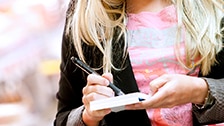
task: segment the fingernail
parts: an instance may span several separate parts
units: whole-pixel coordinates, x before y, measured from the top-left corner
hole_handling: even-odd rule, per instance
[[[109,81],[107,80],[106,79],[104,83],[108,86],[109,85]]]

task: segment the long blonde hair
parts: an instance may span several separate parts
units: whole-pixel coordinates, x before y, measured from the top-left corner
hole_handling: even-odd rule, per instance
[[[186,44],[186,62],[182,61],[177,48],[176,54],[179,61],[185,68],[190,68],[195,67],[190,63],[195,58],[199,56],[200,60],[195,63],[195,65],[201,64],[202,75],[208,74],[212,66],[216,61],[215,57],[218,52],[223,48],[221,31],[220,26],[221,19],[224,15],[223,14],[223,7],[224,3],[223,0],[172,0],[173,4],[175,5],[177,10],[178,24],[177,45],[178,48],[178,42],[180,39],[181,29],[185,28]],[[74,14],[70,17],[68,17],[69,28],[66,29],[68,34],[71,27],[72,34],[75,48],[80,58],[85,61],[85,57],[81,46],[84,41],[86,44],[96,46],[100,50],[103,55],[103,63],[102,67],[104,70],[104,72],[110,72],[112,68],[116,69],[113,64],[112,53],[112,40],[115,33],[115,28],[120,28],[119,37],[124,36],[125,40],[126,41],[126,4],[126,0],[76,0]],[[127,46],[127,41],[125,43],[124,50]]]

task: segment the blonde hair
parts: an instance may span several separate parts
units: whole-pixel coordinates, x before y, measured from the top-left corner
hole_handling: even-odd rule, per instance
[[[180,57],[178,52],[176,53],[179,60],[185,67],[192,69],[197,65],[201,65],[201,71],[203,75],[204,75],[208,74],[210,70],[212,65],[216,62],[216,55],[223,47],[221,31],[220,24],[221,24],[221,20],[223,17],[223,9],[224,1],[222,0],[174,0],[173,2],[176,6],[177,10],[178,24],[178,35],[177,40],[180,40],[180,37],[182,26],[184,26],[186,30],[185,31],[185,36],[186,42],[185,40],[186,50],[186,56],[187,60],[184,64]],[[199,56],[200,60],[193,64],[192,65],[192,60],[193,60]]]
[[[181,29],[185,28],[186,40],[186,62],[182,61],[177,48],[176,54],[179,61],[185,68],[190,68],[194,67],[190,62],[200,55],[200,60],[195,63],[194,65],[201,64],[202,75],[208,74],[212,66],[216,61],[215,57],[218,52],[223,48],[221,31],[220,26],[220,21],[223,16],[223,7],[224,3],[223,0],[172,0],[173,4],[175,5],[177,10],[178,24],[177,45],[178,48],[178,42],[180,39]],[[102,67],[104,70],[104,72],[110,72],[112,68],[116,69],[113,64],[112,53],[112,44],[113,36],[115,33],[115,28],[120,28],[118,40],[121,36],[125,36],[125,41],[126,41],[126,26],[125,22],[126,18],[126,0],[76,0],[75,8],[73,16],[69,17],[69,24],[71,28],[74,44],[79,57],[80,58],[85,61],[85,57],[83,53],[82,46],[82,42],[87,43],[85,44],[96,46],[100,50],[103,55],[103,63]],[[126,49],[127,43],[125,42],[124,49]],[[69,33],[69,27],[66,32]]]

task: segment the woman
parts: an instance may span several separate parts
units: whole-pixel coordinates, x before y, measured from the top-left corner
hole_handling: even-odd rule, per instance
[[[54,125],[87,125],[91,126],[104,125],[110,125],[114,126],[125,125],[133,125],[146,126],[153,125],[157,126],[164,125],[193,125],[217,123],[224,122],[223,113],[224,107],[224,54],[220,24],[223,14],[222,8],[224,4],[222,0],[151,0],[71,0],[67,13],[62,45],[61,74],[59,90],[57,96],[59,101],[57,114]],[[141,92],[152,95],[150,99],[137,104],[125,106],[127,110],[115,113],[108,109],[93,111],[89,110],[89,102],[95,100],[110,97],[114,97],[114,93],[112,89],[107,86],[109,81],[113,81],[124,93]],[[88,75],[80,69],[75,66],[70,59],[73,56],[78,57],[98,72],[101,76],[92,74]]]

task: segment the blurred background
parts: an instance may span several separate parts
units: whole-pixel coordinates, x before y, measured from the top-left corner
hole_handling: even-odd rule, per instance
[[[0,0],[0,126],[52,126],[56,111],[56,100],[55,96],[58,88],[61,41],[65,17],[65,12],[67,8],[68,0]]]

